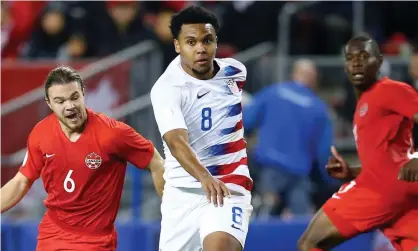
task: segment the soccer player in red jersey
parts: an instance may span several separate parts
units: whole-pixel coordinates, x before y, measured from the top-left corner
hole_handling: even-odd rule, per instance
[[[418,121],[418,93],[409,85],[386,78],[378,79],[382,58],[377,43],[369,37],[359,36],[350,40],[345,48],[345,70],[358,95],[358,100],[354,120],[354,135],[361,164],[361,168],[351,168],[333,147],[331,157],[327,166],[329,172],[332,177],[348,181],[341,189],[330,198],[316,214],[305,232],[299,240],[298,247],[299,251],[310,251],[329,250],[343,242],[359,234],[379,229],[389,238],[396,249],[406,251],[418,251],[418,160],[413,153],[412,131],[413,123]]]
[[[16,176],[1,188],[1,213],[5,212],[19,202],[28,191],[35,180],[41,177],[48,196],[44,202],[47,210],[39,226],[39,232],[37,250],[47,251],[54,250],[64,250],[105,251],[116,250],[117,235],[114,224],[119,206],[128,161],[140,168],[146,168],[151,171],[154,184],[158,194],[162,195],[164,180],[162,176],[164,172],[163,160],[150,141],[144,138],[128,125],[86,108],[84,98],[84,84],[79,74],[71,68],[65,67],[58,67],[50,72],[45,83],[45,100],[53,112],[34,127],[28,138],[27,151],[23,164]]]

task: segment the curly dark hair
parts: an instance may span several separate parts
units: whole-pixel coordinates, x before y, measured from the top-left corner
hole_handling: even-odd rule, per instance
[[[178,39],[179,34],[181,30],[182,24],[205,24],[210,23],[213,27],[217,33],[220,27],[218,18],[214,14],[202,7],[198,6],[191,5],[191,6],[185,8],[180,11],[172,16],[171,21],[170,29],[172,34],[175,39]]]

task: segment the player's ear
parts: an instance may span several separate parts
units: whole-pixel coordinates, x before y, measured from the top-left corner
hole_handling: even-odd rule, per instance
[[[178,53],[180,53],[180,44],[178,40],[176,39],[174,39],[174,43],[175,51]]]
[[[51,106],[49,99],[50,98],[45,97],[45,101],[50,109],[52,109]]]
[[[377,56],[378,62],[379,69],[382,65],[383,61],[383,57],[380,53],[378,57]]]

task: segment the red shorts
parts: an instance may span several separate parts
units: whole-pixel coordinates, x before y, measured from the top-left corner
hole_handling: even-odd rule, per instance
[[[47,213],[40,223],[39,229],[38,242],[36,250],[40,251],[72,250],[77,251],[116,251],[117,241],[117,235],[115,230],[110,234],[97,236],[71,232],[64,230],[55,224],[48,216]]]
[[[398,251],[411,251],[415,248],[418,248],[418,202],[415,208],[409,210],[403,215],[397,219],[388,227],[382,229],[382,231],[386,237],[390,240],[392,244],[396,249]]]
[[[414,226],[408,221],[415,220],[417,223],[416,214],[408,212],[413,208],[411,200],[401,194],[396,198],[388,198],[384,193],[380,193],[363,186],[357,186],[354,180],[343,185],[338,192],[333,195],[323,206],[323,210],[334,225],[344,237],[350,238],[362,233],[377,229],[387,229],[388,236],[392,232],[393,240],[398,233],[406,238],[418,237],[418,231],[414,230],[418,227],[418,223]],[[418,203],[415,203],[415,208],[418,208]]]

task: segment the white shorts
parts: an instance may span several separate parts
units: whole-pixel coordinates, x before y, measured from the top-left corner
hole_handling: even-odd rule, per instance
[[[203,250],[203,241],[206,236],[214,232],[222,231],[228,233],[236,238],[241,244],[243,248],[246,240],[250,217],[253,210],[251,203],[251,194],[248,193],[242,196],[232,194],[231,198],[224,198],[224,205],[216,207],[211,203],[208,203],[206,196],[201,188],[176,188],[166,183],[161,207],[162,219],[159,246],[159,251],[199,251]]]

